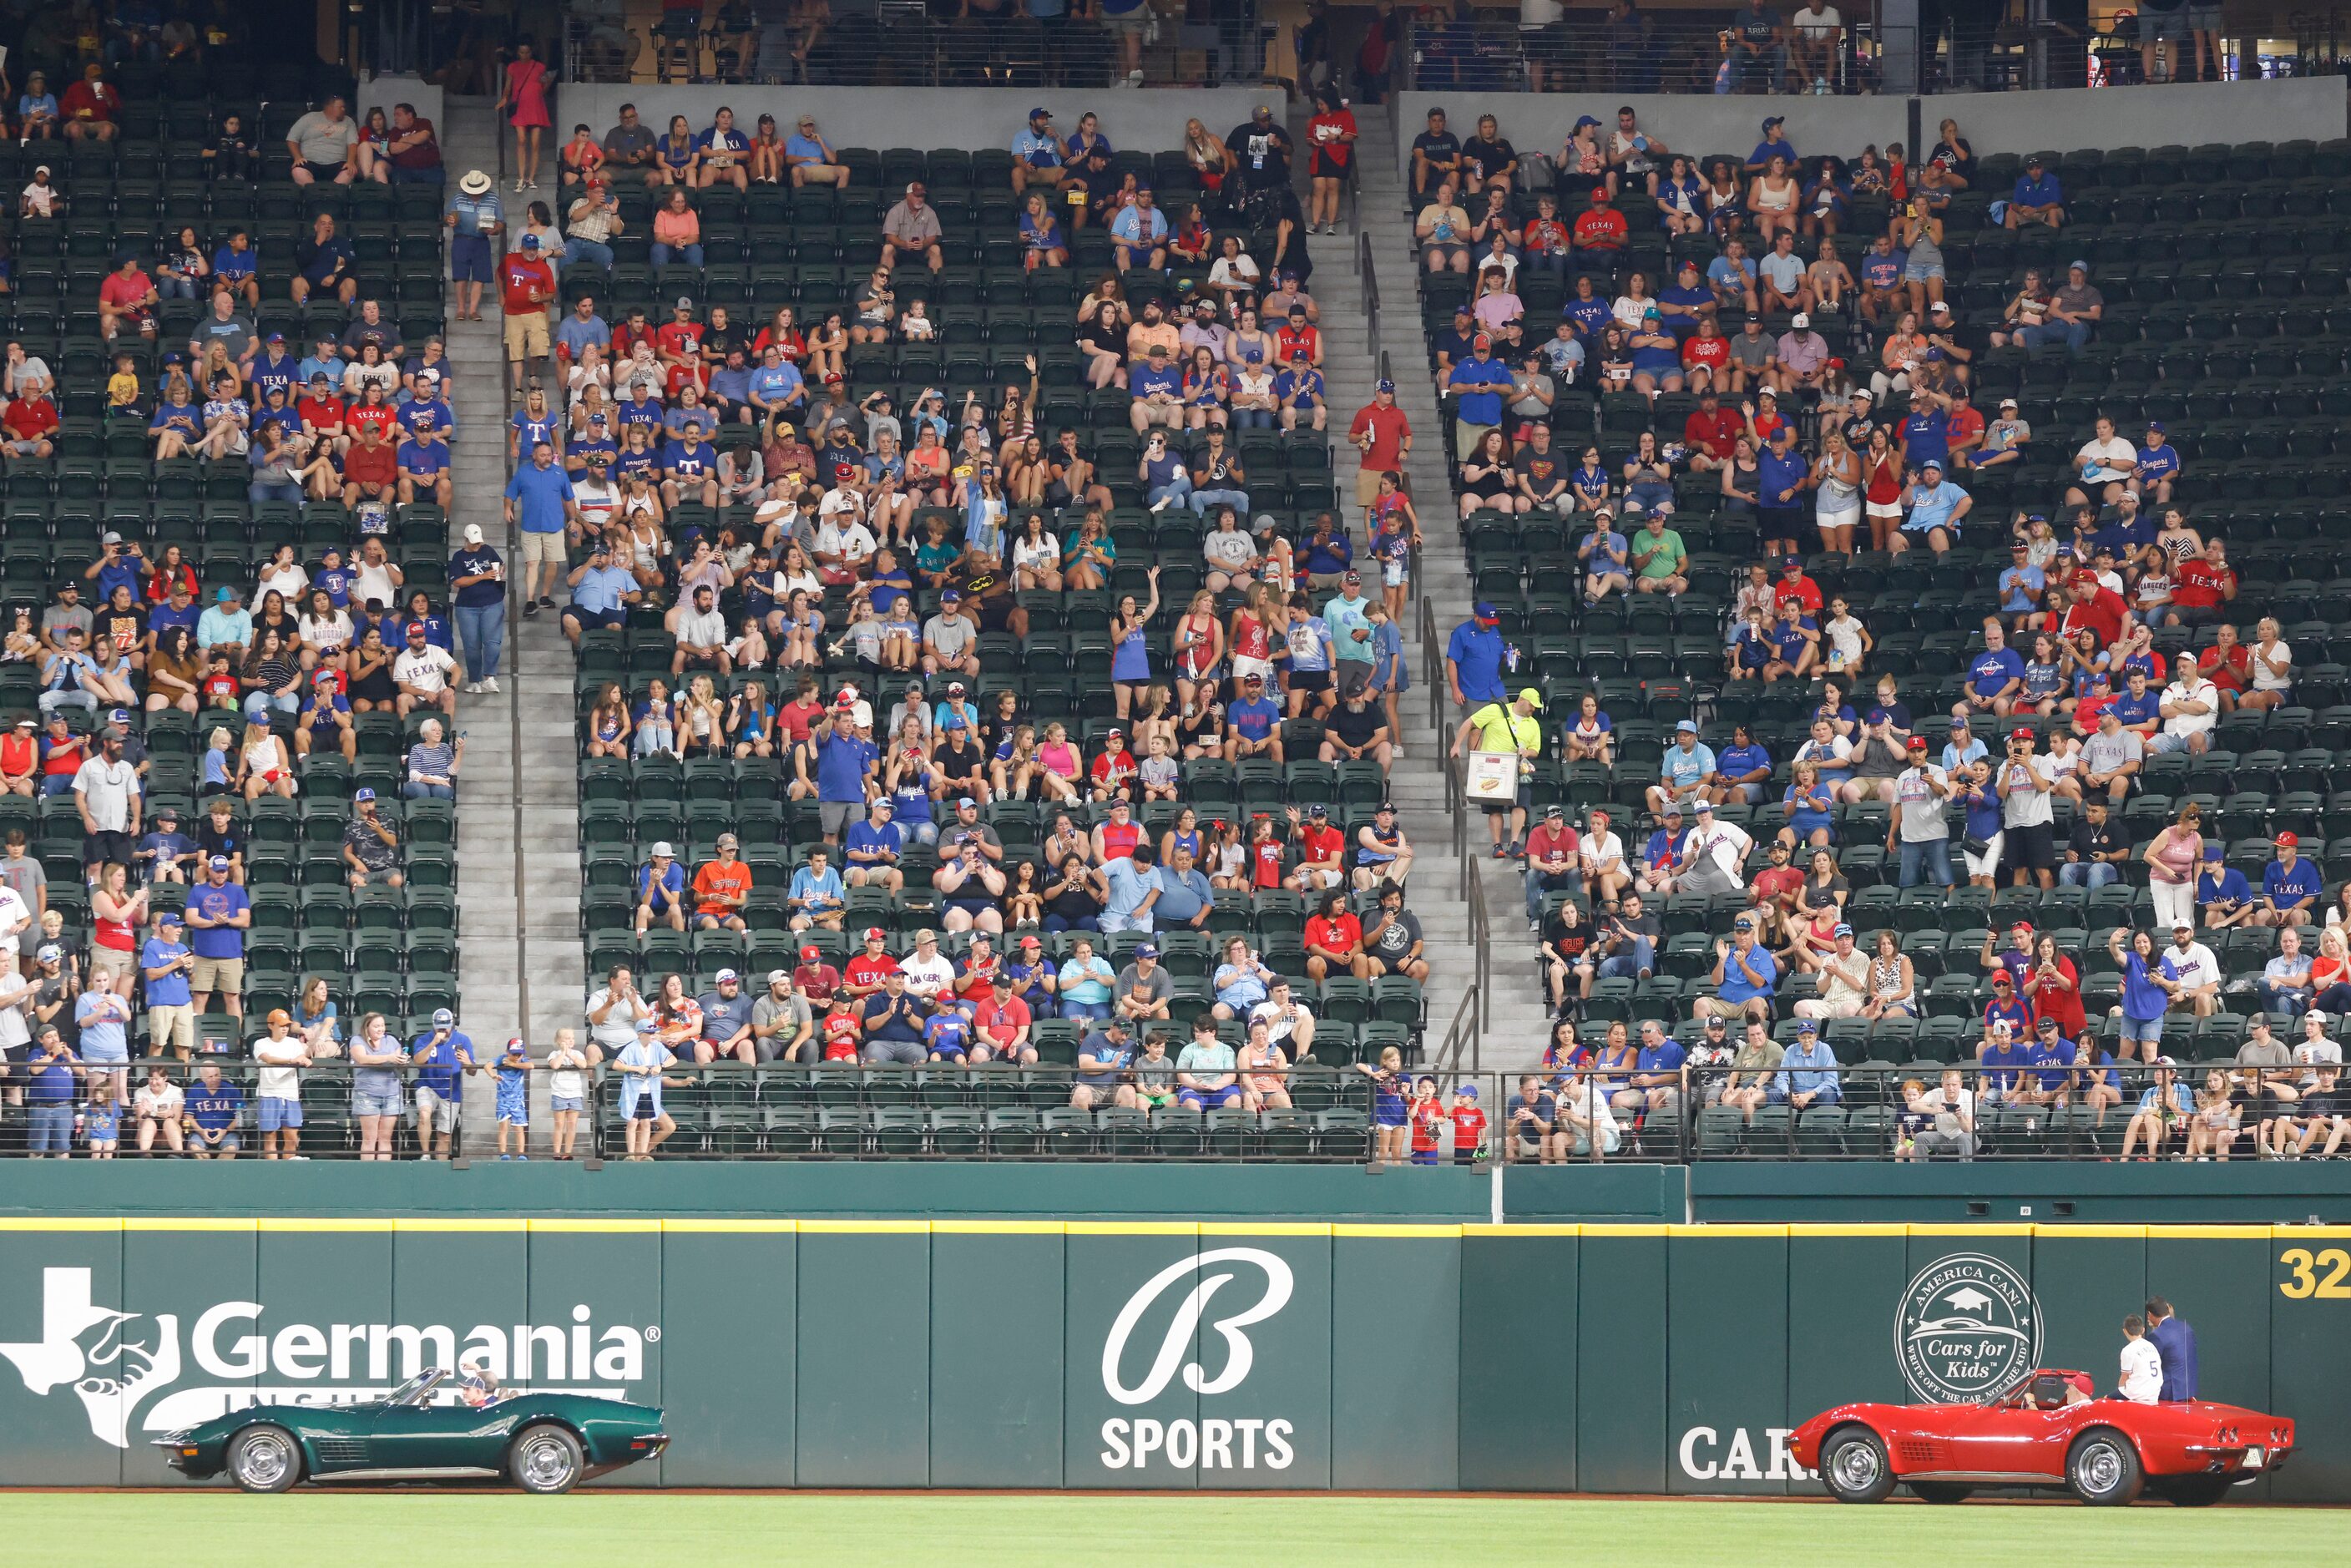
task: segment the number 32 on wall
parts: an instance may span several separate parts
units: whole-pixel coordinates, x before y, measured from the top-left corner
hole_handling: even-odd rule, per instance
[[[2297,1300],[2309,1298],[2351,1300],[2351,1252],[2342,1249],[2327,1249],[2314,1254],[2307,1249],[2294,1248],[2281,1253],[2280,1262],[2291,1270],[2292,1278],[2278,1284],[2283,1295]]]

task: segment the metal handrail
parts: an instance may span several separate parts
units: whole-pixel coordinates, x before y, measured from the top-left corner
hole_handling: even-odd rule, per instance
[[[1474,981],[1467,989],[1431,1061],[1430,1071],[1447,1078],[1463,1071],[1480,1072],[1484,987]],[[1461,1060],[1465,1043],[1468,1059],[1466,1068]]]
[[[1444,687],[1437,679],[1435,672],[1441,667],[1442,645],[1438,641],[1432,601],[1424,594],[1419,601],[1419,633],[1425,685],[1429,696],[1429,724],[1433,737],[1442,743]]]
[[[1458,869],[1457,894],[1467,910],[1468,945],[1476,977],[1474,988],[1480,998],[1478,1024],[1481,1033],[1490,1011],[1492,926],[1484,894],[1480,857],[1471,850],[1466,789],[1466,762],[1450,755],[1449,747],[1439,738],[1446,788],[1446,809],[1452,833],[1452,850]]]

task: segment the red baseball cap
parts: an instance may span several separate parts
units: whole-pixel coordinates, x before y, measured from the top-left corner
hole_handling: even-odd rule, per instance
[[[815,963],[820,956],[820,949],[812,946],[802,946],[799,952],[799,956],[803,962]]]
[[[863,940],[870,942],[886,941],[886,936],[882,927],[869,927],[863,934]]]
[[[2297,834],[2287,830],[2277,834],[2274,842],[2278,847],[2298,847],[2299,840]]]
[[[2011,740],[2021,740],[2031,741],[2037,738],[2035,731],[2028,727],[2020,727],[2011,731]]]

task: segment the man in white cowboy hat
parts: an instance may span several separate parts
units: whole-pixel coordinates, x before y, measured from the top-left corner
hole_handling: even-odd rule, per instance
[[[451,280],[456,287],[456,320],[479,320],[483,288],[493,280],[495,270],[494,240],[505,228],[503,211],[491,175],[476,168],[462,177],[444,206],[444,225],[451,230]]]

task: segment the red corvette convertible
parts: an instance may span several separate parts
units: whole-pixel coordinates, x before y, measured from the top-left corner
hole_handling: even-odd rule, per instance
[[[2213,1402],[2145,1404],[2094,1396],[2091,1379],[2080,1373],[2045,1369],[2032,1372],[2002,1396],[1981,1404],[1938,1405],[1849,1404],[1833,1408],[1799,1426],[1789,1441],[1795,1460],[1819,1471],[1828,1492],[1844,1502],[1881,1502],[1900,1484],[1928,1502],[1958,1502],[1983,1487],[2065,1489],[2090,1505],[2126,1505],[2146,1491],[2184,1507],[2220,1502],[2230,1488],[2282,1465],[2295,1443],[2294,1421]]]

